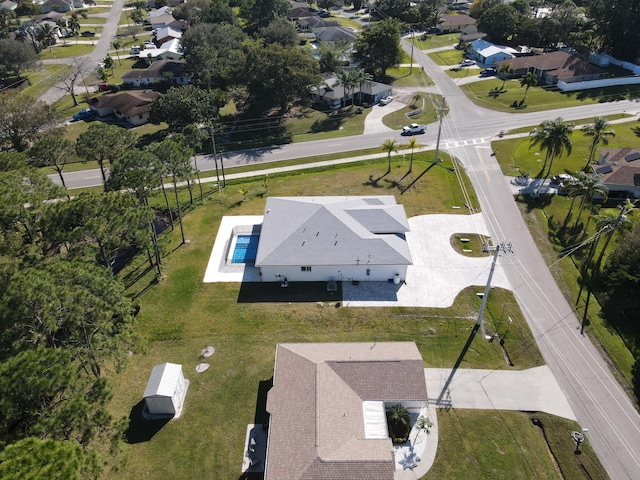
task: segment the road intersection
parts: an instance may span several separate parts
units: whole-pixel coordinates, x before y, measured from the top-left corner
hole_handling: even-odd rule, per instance
[[[571,120],[623,112],[637,114],[640,110],[640,104],[633,101],[622,101],[532,113],[501,113],[478,107],[470,101],[454,81],[423,52],[414,50],[415,61],[429,73],[441,95],[445,96],[449,110],[444,120],[441,146],[463,164],[472,182],[494,244],[505,241],[511,243],[514,253],[501,255],[499,261],[506,273],[517,299],[549,368],[559,383],[582,427],[589,429],[588,438],[612,479],[640,479],[640,416],[614,376],[602,355],[582,331],[574,310],[563,296],[529,233],[508,185],[492,152],[490,142],[500,131],[539,124],[545,120],[559,116]],[[319,155],[354,151],[381,145],[382,138],[396,138],[402,142],[399,132],[386,132],[382,130],[376,133],[224,153],[225,166],[254,165]],[[69,188],[96,186],[102,184],[99,169],[64,174]],[[434,149],[438,129],[432,126],[420,139],[423,149]],[[211,156],[198,157],[198,166],[202,171],[215,170],[215,165]]]

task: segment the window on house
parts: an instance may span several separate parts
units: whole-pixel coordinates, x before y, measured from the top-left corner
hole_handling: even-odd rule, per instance
[[[143,119],[143,115],[141,114],[139,114],[139,119]]]
[[[370,269],[366,269],[366,275],[369,276],[370,274]]]
[[[311,266],[302,266],[300,271],[311,272],[312,269]]]

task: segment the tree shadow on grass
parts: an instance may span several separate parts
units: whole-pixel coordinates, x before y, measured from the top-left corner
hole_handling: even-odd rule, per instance
[[[385,177],[386,177],[387,173],[384,173],[384,174],[376,178],[373,177],[373,175],[370,175],[368,181],[364,182],[363,183],[364,186],[368,186],[376,188],[382,188],[382,185],[379,184],[380,180],[381,180]]]
[[[274,282],[242,282],[238,297],[238,303],[252,303],[307,302],[340,302],[342,299],[342,287],[341,282],[337,282],[337,291],[327,291],[327,282],[287,282],[287,286],[283,288],[281,282],[274,278]]]
[[[638,137],[640,137],[640,127],[636,127],[632,128],[633,133]]]
[[[124,438],[127,443],[132,444],[140,443],[149,441],[157,433],[172,419],[169,417],[158,419],[148,419],[144,417],[145,401],[142,400],[132,408],[129,417],[129,424],[124,433]]]
[[[339,130],[343,124],[346,117],[335,117],[329,116],[323,119],[318,119],[314,121],[309,130],[310,133],[316,133]]]

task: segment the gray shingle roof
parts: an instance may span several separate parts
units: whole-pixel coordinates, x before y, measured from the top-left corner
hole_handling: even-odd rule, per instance
[[[422,358],[415,344],[411,342],[383,342],[379,343],[339,343],[281,344],[277,346],[273,389],[268,392],[267,409],[271,415],[265,480],[344,480],[348,479],[393,480],[395,468],[391,439],[365,439],[362,401],[366,400],[399,401],[426,401],[427,397]]]
[[[383,265],[410,265],[412,261],[405,235],[409,228],[403,206],[396,204],[393,196],[373,197],[271,197],[267,199],[255,266],[318,265],[356,265],[360,264]]]

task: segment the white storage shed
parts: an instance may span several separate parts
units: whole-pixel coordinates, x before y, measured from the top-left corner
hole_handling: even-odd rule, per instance
[[[149,415],[161,415],[172,416],[177,419],[181,413],[189,383],[184,377],[182,371],[182,366],[178,364],[168,363],[158,365],[154,366],[148,381],[143,397],[146,403],[147,409]]]

